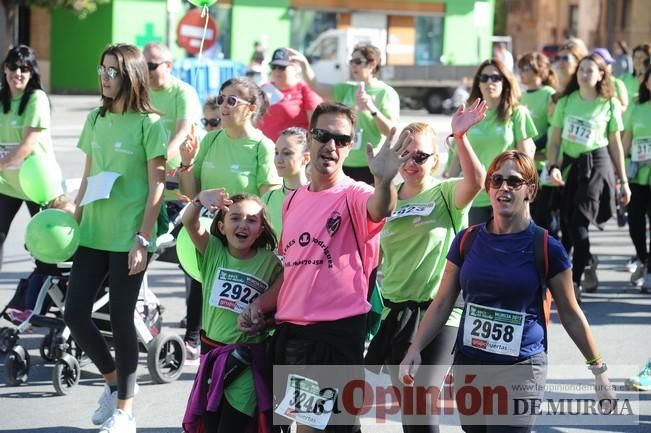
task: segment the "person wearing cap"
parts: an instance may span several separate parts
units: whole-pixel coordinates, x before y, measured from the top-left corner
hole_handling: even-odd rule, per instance
[[[290,61],[296,62],[302,69],[303,75],[310,86],[314,90],[325,99],[341,103],[355,110],[357,117],[356,131],[354,135],[356,139],[344,166],[344,173],[353,179],[373,185],[374,179],[367,162],[366,151],[366,144],[370,144],[376,154],[379,149],[383,138],[387,136],[400,115],[400,101],[397,92],[390,86],[378,78],[382,60],[379,48],[367,43],[361,43],[354,47],[349,61],[352,80],[332,85],[320,82],[305,56],[296,50],[288,49]]]
[[[615,60],[612,56],[607,48],[594,48],[593,54],[599,55],[605,62],[611,75],[611,81],[614,85],[616,96],[619,100],[621,104],[622,112],[625,112],[628,107],[629,103],[628,91],[624,82],[620,79],[612,75],[612,66]]]
[[[263,91],[267,94],[270,104],[268,111],[259,121],[257,127],[269,138],[275,142],[283,130],[292,127],[308,128],[309,120],[315,108],[322,102],[322,98],[307,85],[300,77],[300,69],[289,60],[289,53],[286,49],[280,48],[275,50],[270,61],[271,80],[261,86]]]

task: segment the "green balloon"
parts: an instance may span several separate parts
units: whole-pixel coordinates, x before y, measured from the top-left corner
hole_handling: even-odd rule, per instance
[[[26,246],[33,257],[43,262],[53,264],[68,261],[74,254],[79,246],[80,234],[78,223],[72,215],[62,210],[56,209],[47,209],[34,216],[27,225],[25,239]]]
[[[19,182],[21,188],[29,200],[42,205],[53,199],[62,192],[61,187],[62,176],[60,168],[52,155],[34,154],[26,159],[20,169],[19,174]]]
[[[184,271],[197,281],[202,282],[201,273],[200,274],[196,253],[197,255],[196,249],[185,227],[182,227],[176,239],[176,250],[179,261]],[[211,219],[207,217],[200,217],[200,223],[208,232],[212,223]]]
[[[190,3],[196,6],[201,7],[208,7],[217,2],[217,0],[188,0]]]

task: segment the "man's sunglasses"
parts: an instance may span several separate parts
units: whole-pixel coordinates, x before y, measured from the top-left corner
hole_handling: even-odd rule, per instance
[[[202,117],[201,122],[204,127],[208,127],[209,126],[215,128],[219,126],[221,122],[221,118],[203,118]]]
[[[250,102],[232,95],[227,96],[221,95],[219,95],[216,100],[217,105],[221,106],[225,102],[228,106],[233,107],[234,107],[239,104],[237,103],[249,105],[252,103]]]
[[[500,82],[504,79],[503,78],[500,74],[480,74],[479,77],[479,81],[482,83],[486,83],[489,81],[491,81],[495,83]]]
[[[410,155],[410,159],[414,161],[414,163],[420,165],[424,164],[427,160],[429,158],[435,154],[431,153],[429,154],[421,151],[418,151]],[[402,155],[403,157],[408,155],[410,153],[405,151]]]
[[[505,181],[508,188],[514,190],[518,190],[527,182],[523,178],[516,176],[511,176],[505,177],[498,174],[493,174],[489,179],[490,187],[496,189],[500,189]]]
[[[276,65],[272,65],[270,66],[271,70],[276,70],[285,71],[287,67],[288,66]]]
[[[351,58],[350,60],[350,64],[353,64],[358,66],[361,65],[365,65],[369,62],[365,59],[361,58]]]
[[[328,131],[323,129],[313,128],[310,132],[312,137],[317,141],[323,144],[327,144],[330,140],[334,140],[336,147],[342,148],[347,146],[351,143],[352,139],[351,135],[337,134],[333,134]]]
[[[26,73],[31,72],[31,68],[28,66],[27,65],[19,66],[15,64],[7,64],[6,66],[9,70],[13,72],[19,69],[20,69],[22,73]]]
[[[566,62],[570,61],[570,60],[572,56],[568,54],[564,54],[566,55],[556,55],[554,58],[554,62],[562,62],[560,61]]]
[[[116,68],[112,67],[106,67],[100,64],[97,68],[97,72],[98,76],[102,76],[103,75],[107,77],[112,80],[116,78],[118,74],[118,70]]]
[[[161,65],[166,62],[157,62],[159,63],[151,62],[147,62],[148,69],[149,71],[153,71],[155,70]]]

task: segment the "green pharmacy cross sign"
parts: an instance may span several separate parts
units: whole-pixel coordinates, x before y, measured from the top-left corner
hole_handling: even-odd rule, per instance
[[[135,44],[139,47],[144,47],[147,43],[152,42],[163,42],[163,38],[155,34],[154,29],[154,23],[150,22],[146,22],[144,26],[144,34],[136,35],[136,40]]]

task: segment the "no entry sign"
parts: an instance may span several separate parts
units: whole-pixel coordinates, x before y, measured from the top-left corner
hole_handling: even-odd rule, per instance
[[[177,29],[177,44],[191,54],[195,55],[199,53],[206,17],[201,17],[201,9],[191,9],[179,22]],[[203,47],[204,51],[212,47],[218,39],[219,35],[217,26],[213,18],[207,15],[208,23]]]

